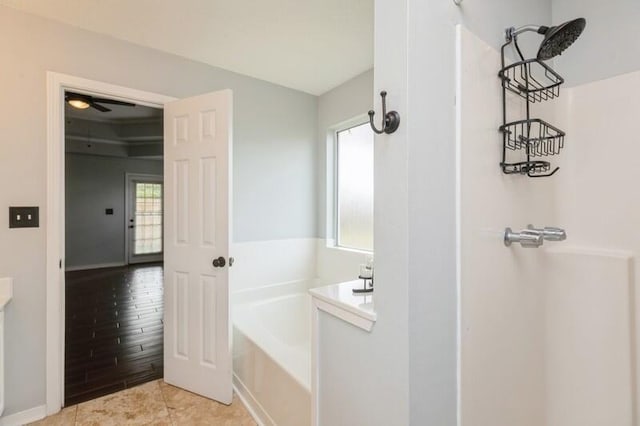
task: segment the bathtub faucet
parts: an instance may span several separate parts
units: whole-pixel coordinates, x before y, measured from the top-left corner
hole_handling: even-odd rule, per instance
[[[505,246],[509,247],[513,243],[520,243],[521,247],[526,248],[535,248],[540,247],[543,243],[543,236],[538,232],[527,229],[522,230],[519,232],[515,232],[510,228],[506,228],[504,235],[504,242]]]
[[[563,229],[555,227],[545,227],[541,229],[536,229],[533,225],[529,224],[527,227],[527,229],[540,233],[545,241],[564,241],[566,238],[566,231]]]
[[[566,233],[564,229],[553,227],[545,227],[541,229],[536,228],[530,224],[524,229],[519,232],[515,232],[510,228],[505,228],[504,239],[504,244],[508,247],[513,243],[519,243],[524,248],[536,248],[541,246],[545,240],[548,241],[562,241],[566,239]]]

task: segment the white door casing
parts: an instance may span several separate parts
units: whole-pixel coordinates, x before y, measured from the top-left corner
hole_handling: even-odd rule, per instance
[[[65,212],[64,208],[65,192],[64,176],[65,166],[65,129],[64,120],[65,90],[116,99],[156,108],[162,108],[168,102],[175,101],[173,97],[93,80],[47,71],[47,189],[46,220],[46,337],[46,414],[50,415],[60,411],[64,400],[64,359],[65,323],[64,319],[65,305],[64,255],[65,251]]]
[[[164,377],[166,382],[226,404],[232,403],[232,366],[229,312],[229,278],[230,206],[232,119],[232,94],[230,90],[222,91],[166,103],[164,117],[164,193],[166,205],[164,231],[165,268]],[[222,267],[213,267],[212,260],[223,257],[226,264]]]

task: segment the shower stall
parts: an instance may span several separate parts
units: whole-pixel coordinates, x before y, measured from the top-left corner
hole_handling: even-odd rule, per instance
[[[503,51],[461,25],[457,26],[456,131],[458,197],[459,293],[459,409],[461,425],[576,426],[636,426],[638,422],[638,305],[636,267],[640,238],[635,233],[635,219],[640,213],[640,201],[634,188],[640,180],[640,169],[634,155],[639,149],[632,128],[640,111],[640,101],[629,90],[640,87],[640,71],[595,80],[583,78],[571,61],[586,63],[599,60],[589,53],[591,18],[586,29],[582,17],[554,27],[528,26],[507,29]],[[516,41],[530,31],[544,37],[536,55],[531,58],[530,49],[520,49]],[[545,230],[558,237],[553,243],[546,243]]]

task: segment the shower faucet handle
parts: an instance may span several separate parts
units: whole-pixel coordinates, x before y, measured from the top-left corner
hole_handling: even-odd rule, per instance
[[[536,248],[540,247],[543,243],[544,239],[542,234],[536,230],[528,229],[521,230],[520,232],[513,232],[511,228],[506,228],[504,235],[504,242],[505,246],[509,247],[513,243],[518,243],[524,248]]]
[[[562,241],[566,240],[566,232],[564,229],[556,227],[545,227],[542,229],[536,229],[533,225],[529,224],[527,229],[538,232],[542,235],[543,239],[547,241]]]

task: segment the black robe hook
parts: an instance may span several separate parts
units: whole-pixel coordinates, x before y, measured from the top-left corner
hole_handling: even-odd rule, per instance
[[[379,93],[382,98],[382,113],[384,118],[382,130],[378,130],[374,125],[373,118],[375,114],[375,110],[370,110],[368,113],[369,117],[370,125],[373,131],[378,134],[386,133],[387,134],[391,134],[395,132],[398,128],[400,123],[400,116],[398,112],[394,111],[386,112],[386,98],[387,92],[383,91]]]

